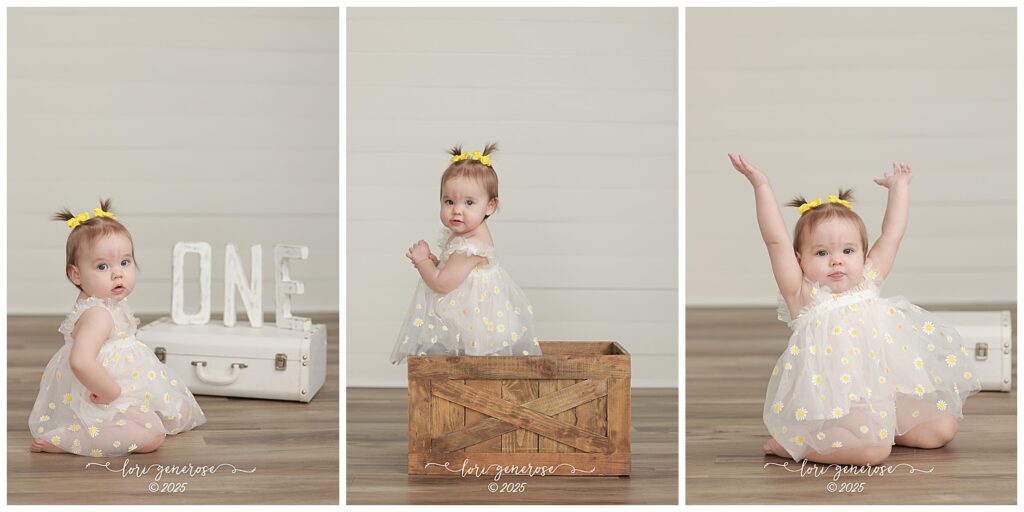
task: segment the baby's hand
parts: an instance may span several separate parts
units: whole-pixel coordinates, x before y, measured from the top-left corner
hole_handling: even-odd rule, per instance
[[[101,398],[97,393],[90,391],[89,394],[89,400],[95,404],[104,405],[108,405],[120,397],[120,396],[123,391],[118,385],[117,388],[116,395],[112,396],[108,399]]]
[[[429,245],[424,241],[420,240],[410,248],[406,255],[410,260],[414,266],[418,263],[426,259],[430,259],[433,261],[432,255],[429,249]]]
[[[756,187],[760,185],[768,183],[768,179],[763,173],[753,166],[746,162],[741,154],[737,157],[730,153],[728,155],[734,167],[738,171],[746,177],[752,186]]]
[[[892,174],[886,172],[882,178],[873,179],[875,183],[886,188],[891,188],[898,183],[909,185],[912,178],[912,170],[910,165],[908,164],[893,162],[893,170]]]

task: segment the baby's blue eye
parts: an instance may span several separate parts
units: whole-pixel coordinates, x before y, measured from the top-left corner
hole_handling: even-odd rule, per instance
[[[820,250],[815,254],[818,256],[826,256],[827,254],[828,253],[824,250]]]
[[[467,200],[466,204],[468,205],[466,206],[471,206],[475,203],[471,200]]]
[[[850,255],[848,254],[853,254],[854,250],[850,248],[846,248],[848,249],[844,249],[844,254]]]
[[[97,268],[102,271],[107,269],[108,267],[109,266],[105,263],[99,264]]]
[[[121,265],[124,267],[128,266],[130,263],[131,262],[127,259],[125,259],[121,261]]]
[[[454,204],[453,201],[449,200],[445,200],[445,204],[448,205],[452,205]]]

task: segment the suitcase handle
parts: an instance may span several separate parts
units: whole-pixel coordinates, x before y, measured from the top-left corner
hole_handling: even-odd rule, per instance
[[[192,361],[191,363],[194,367],[196,377],[203,383],[214,385],[229,385],[237,381],[241,374],[240,370],[248,367],[243,363],[233,363],[231,366],[231,372],[228,376],[222,377],[215,377],[207,375],[205,371],[207,361]]]

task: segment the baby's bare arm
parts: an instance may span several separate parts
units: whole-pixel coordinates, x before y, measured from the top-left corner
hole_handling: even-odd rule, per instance
[[[733,166],[749,180],[754,190],[757,219],[761,234],[768,251],[774,276],[780,292],[788,301],[799,294],[803,278],[803,273],[795,254],[777,203],[767,177],[756,168],[745,161],[742,155],[735,157],[729,154]]]
[[[886,277],[890,272],[896,256],[899,246],[907,228],[909,216],[909,185],[912,178],[912,168],[907,164],[893,162],[893,174],[886,173],[880,178],[874,180],[878,185],[888,188],[888,199],[882,226],[882,233],[869,252],[868,257],[881,277]]]
[[[113,327],[113,321],[110,314],[100,306],[88,309],[78,320],[72,334],[73,342],[69,362],[71,369],[75,376],[85,387],[97,395],[100,403],[109,403],[116,399],[121,393],[121,388],[109,375],[96,358],[102,345],[108,338]]]
[[[439,294],[446,294],[457,288],[469,275],[476,266],[486,262],[485,258],[475,255],[469,256],[459,253],[450,254],[444,269],[438,269],[431,259],[425,259],[417,262],[416,267],[427,286]]]

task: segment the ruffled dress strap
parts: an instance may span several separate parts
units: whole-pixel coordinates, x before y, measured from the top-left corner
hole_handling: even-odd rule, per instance
[[[447,228],[442,228],[439,235],[437,242],[438,253],[442,254],[446,252],[446,248],[449,242],[452,232]]]
[[[866,260],[863,270],[864,279],[871,284],[880,288],[883,282],[883,279],[881,275],[870,260]]]
[[[815,305],[815,301],[813,299],[803,306],[801,310],[794,316],[792,316],[788,305],[780,293],[777,296],[777,319],[787,324],[788,327],[792,328],[797,321],[803,314],[811,309]],[[811,288],[816,292],[818,291]]]
[[[133,334],[137,331],[140,324],[140,319],[135,316],[129,307],[127,298],[121,300],[119,304],[122,309],[124,315],[128,318],[129,322],[129,327],[132,334]]]
[[[788,305],[780,293],[777,294],[777,318],[792,328],[800,317],[812,309],[817,304],[821,302],[822,298],[828,295],[828,290],[810,281],[805,278],[803,283],[808,289],[806,298],[807,302],[796,314],[792,316]]]
[[[448,243],[446,254],[450,256],[455,253],[460,253],[472,256],[480,256],[489,260],[493,258],[494,254],[493,248],[477,241],[465,238],[460,236],[451,239]]]
[[[791,313],[787,304],[781,293],[777,293],[777,318],[788,325],[791,320]]]
[[[107,310],[113,318],[112,304],[108,301],[95,297],[90,296],[77,301],[72,310],[66,317],[61,324],[58,330],[66,339],[70,339],[72,333],[78,320],[85,312],[94,307],[100,306]]]

